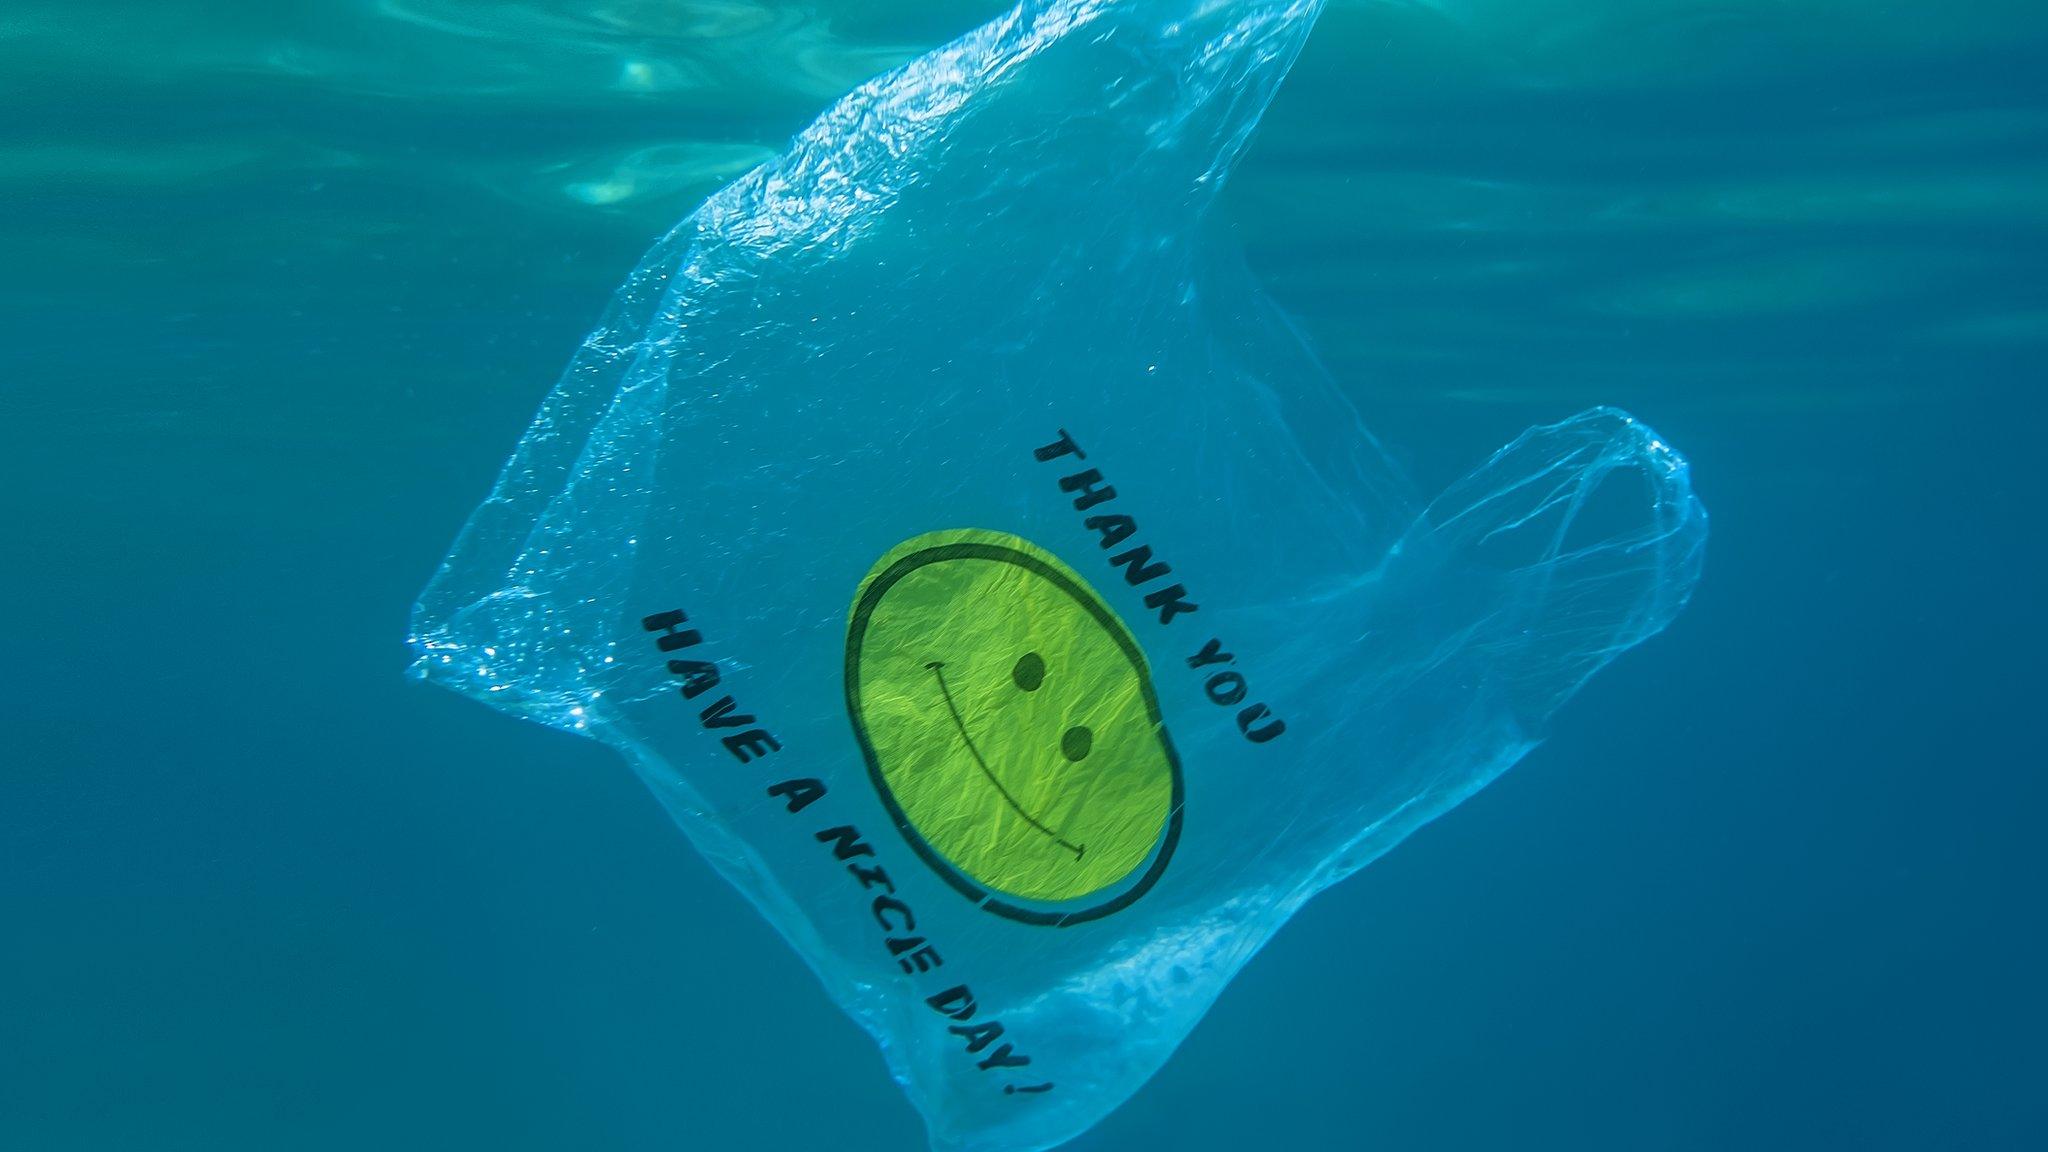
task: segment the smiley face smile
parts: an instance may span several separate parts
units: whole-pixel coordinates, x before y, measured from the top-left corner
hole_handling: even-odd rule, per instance
[[[943,662],[933,661],[925,666],[933,672],[949,713],[959,731],[963,742],[982,773],[1014,811],[1033,827],[1074,853],[1076,860],[1081,859],[1085,850],[1083,846],[1072,844],[1025,809],[989,767],[969,734],[943,676]],[[1087,729],[1077,727],[1068,731],[1085,733]],[[1078,760],[1079,756],[1069,757]]]

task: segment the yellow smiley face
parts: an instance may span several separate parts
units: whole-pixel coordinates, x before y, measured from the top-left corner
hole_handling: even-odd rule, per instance
[[[1143,654],[1122,622],[1081,578],[1050,554],[1017,536],[981,530],[952,530],[913,537],[883,555],[862,582],[851,613],[845,664],[848,708],[873,782],[907,840],[942,877],[990,911],[1029,923],[1064,924],[1094,919],[1128,905],[1158,880],[1178,839],[1182,790],[1180,767],[1163,725]]]

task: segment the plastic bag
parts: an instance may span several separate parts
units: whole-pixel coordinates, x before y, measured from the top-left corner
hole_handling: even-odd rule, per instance
[[[1158,1068],[1231,978],[1297,907],[1495,777],[1533,745],[1547,716],[1604,662],[1665,626],[1696,580],[1706,526],[1681,457],[1625,414],[1600,409],[1527,434],[1424,507],[1288,326],[1200,225],[1320,6],[1274,0],[1035,1],[846,97],[774,160],[717,193],[650,251],[568,370],[415,609],[416,673],[509,711],[600,739],[624,753],[700,849],[801,951],[835,999],[875,1036],[941,1149],[1040,1150],[1073,1137],[1113,1109]]]

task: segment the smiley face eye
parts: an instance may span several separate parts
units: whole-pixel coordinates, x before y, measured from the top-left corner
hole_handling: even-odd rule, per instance
[[[1077,725],[1066,730],[1061,739],[1061,749],[1066,758],[1073,762],[1079,762],[1088,755],[1092,747],[1092,732],[1087,726]]]
[[[1046,671],[1045,661],[1037,652],[1028,652],[1018,660],[1012,670],[1012,678],[1020,689],[1027,692],[1034,692],[1042,685]]]

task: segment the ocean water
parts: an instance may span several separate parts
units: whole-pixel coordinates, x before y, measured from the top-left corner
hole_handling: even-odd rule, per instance
[[[750,907],[712,874],[614,755],[405,680],[406,611],[569,354],[647,243],[716,186],[765,159],[839,93],[996,13],[997,3],[531,3],[63,4],[10,0],[0,18],[0,418],[7,727],[0,760],[0,1145],[36,1149],[506,1148],[917,1149],[923,1134],[872,1045]],[[2048,11],[2035,3],[1625,0],[1333,3],[1225,195],[1222,210],[1260,273],[1424,490],[1436,490],[1522,427],[1602,402],[1630,408],[1687,453],[1715,524],[1704,582],[1676,626],[1597,677],[1520,767],[1304,912],[1244,972],[1161,1075],[1074,1148],[2034,1148],[2048,1142],[2048,899],[2044,899],[2038,427],[2048,330]]]

